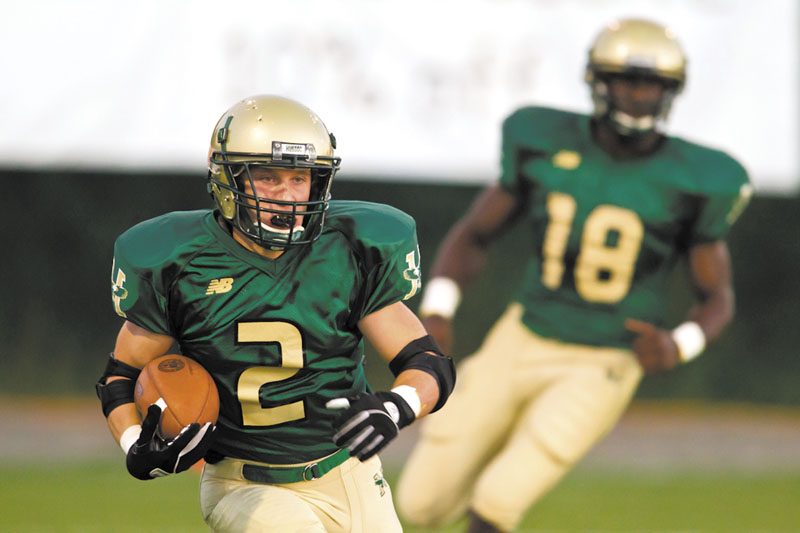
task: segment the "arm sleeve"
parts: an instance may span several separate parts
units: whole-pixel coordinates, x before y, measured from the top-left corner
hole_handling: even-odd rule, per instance
[[[508,192],[516,195],[520,192],[521,186],[519,178],[517,155],[518,151],[518,144],[515,133],[516,125],[518,121],[517,114],[513,114],[504,120],[501,131],[501,173],[499,181],[499,185]]]
[[[499,184],[505,191],[521,198],[526,196],[531,185],[531,178],[534,174],[531,165],[549,158],[556,147],[562,144],[564,136],[572,136],[576,121],[573,115],[547,108],[533,106],[520,108],[506,118],[502,126],[501,163],[501,173]]]
[[[748,205],[754,189],[749,182],[744,168],[738,167],[739,171],[733,177],[735,181],[731,180],[734,186],[724,191],[709,195],[703,203],[696,220],[690,240],[690,245],[700,244],[725,238],[733,225]]]
[[[114,249],[114,258],[112,268],[112,303],[117,314],[137,325],[149,331],[160,334],[171,335],[167,312],[167,302],[165,284],[160,270],[136,266],[135,252],[122,237],[116,241]]]
[[[421,279],[419,265],[419,250],[414,244],[406,254],[402,251],[374,267],[367,277],[367,285],[373,287],[367,300],[364,311],[365,316],[381,308],[398,301],[408,300],[416,294],[421,286]]]
[[[421,285],[420,258],[414,219],[404,213],[395,210],[382,220],[382,225],[373,225],[373,230],[377,227],[383,227],[386,231],[378,232],[371,231],[372,235],[361,240],[365,260],[364,295],[361,318],[381,308],[396,302],[410,299],[419,292]]]

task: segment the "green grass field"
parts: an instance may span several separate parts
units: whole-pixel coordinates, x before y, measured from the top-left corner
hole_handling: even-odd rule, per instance
[[[723,531],[800,531],[800,480],[796,474],[747,476],[732,474],[641,474],[589,471],[578,469],[572,473],[527,516],[521,531]],[[140,482],[128,476],[121,461],[111,463],[105,461],[96,463],[74,463],[39,466],[0,464],[0,532],[183,532],[208,530],[200,517],[197,492],[198,476],[192,472],[148,482]],[[444,532],[463,531],[463,524],[457,524]],[[396,478],[396,472],[387,472],[390,482]],[[408,526],[406,533],[423,531]]]

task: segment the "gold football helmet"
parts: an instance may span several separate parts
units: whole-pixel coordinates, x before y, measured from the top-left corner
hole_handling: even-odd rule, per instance
[[[222,216],[237,227],[251,240],[268,249],[281,250],[293,245],[307,244],[317,239],[320,235],[328,205],[332,180],[340,165],[340,158],[334,157],[335,139],[318,116],[308,108],[294,101],[277,96],[261,95],[244,99],[227,110],[217,122],[211,138],[208,169],[208,188]],[[250,169],[257,166],[311,169],[311,192],[308,201],[295,202],[261,198],[244,192],[243,181],[250,180],[251,190],[256,191]],[[263,214],[275,221],[272,226],[261,222]],[[303,216],[304,226],[295,225],[297,215]],[[281,210],[270,209],[264,206],[267,200],[270,204],[279,206]]]
[[[684,88],[686,77],[686,57],[672,32],[660,24],[640,19],[628,19],[613,22],[603,29],[596,38],[589,51],[585,79],[590,86],[594,105],[595,117],[608,120],[617,131],[624,135],[634,135],[651,131],[667,118],[673,98]],[[653,116],[633,117],[615,108],[614,103],[610,101],[607,82],[611,75],[648,78],[660,81],[665,89],[661,104]]]

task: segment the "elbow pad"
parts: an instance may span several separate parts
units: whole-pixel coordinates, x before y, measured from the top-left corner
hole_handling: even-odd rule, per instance
[[[96,394],[100,400],[104,416],[108,417],[109,413],[114,409],[120,405],[134,402],[134,389],[136,381],[140,373],[139,369],[115,359],[113,353],[111,353],[104,372],[98,381],[95,386]],[[106,383],[107,379],[112,376],[116,376],[125,378]]]
[[[432,336],[428,335],[410,342],[396,355],[389,364],[390,369],[395,377],[406,370],[415,369],[428,373],[436,380],[439,388],[439,398],[431,413],[439,410],[445,403],[454,388],[456,377],[455,366],[451,357],[444,355]],[[435,356],[427,352],[434,352]]]

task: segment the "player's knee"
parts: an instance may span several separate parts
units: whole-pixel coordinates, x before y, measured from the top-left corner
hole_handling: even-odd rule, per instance
[[[586,424],[580,424],[565,418],[559,421],[552,419],[553,415],[549,413],[530,420],[527,430],[532,443],[537,451],[554,463],[568,469],[583,457],[597,439],[592,433],[582,430],[582,426],[586,428]]]
[[[407,523],[418,527],[427,528],[437,528],[442,527],[454,521],[457,517],[450,517],[451,513],[447,510],[437,505],[423,505],[402,507],[398,504],[398,515]]]
[[[481,490],[480,484],[476,489],[471,507],[473,511],[485,521],[493,525],[503,531],[511,531],[515,530],[527,509],[533,502],[526,501],[522,501],[514,497],[511,497],[503,491],[491,491]]]
[[[394,494],[395,503],[399,514],[405,522],[421,527],[439,527],[454,519],[450,517],[453,509],[448,507],[448,503],[432,494],[422,486],[412,486],[408,483],[403,483],[402,478]]]
[[[408,484],[401,481],[397,486],[394,493],[394,498],[398,513],[404,520],[417,526],[430,527],[434,517],[435,511],[430,504],[430,500],[420,494],[420,491],[416,491],[408,488]]]

